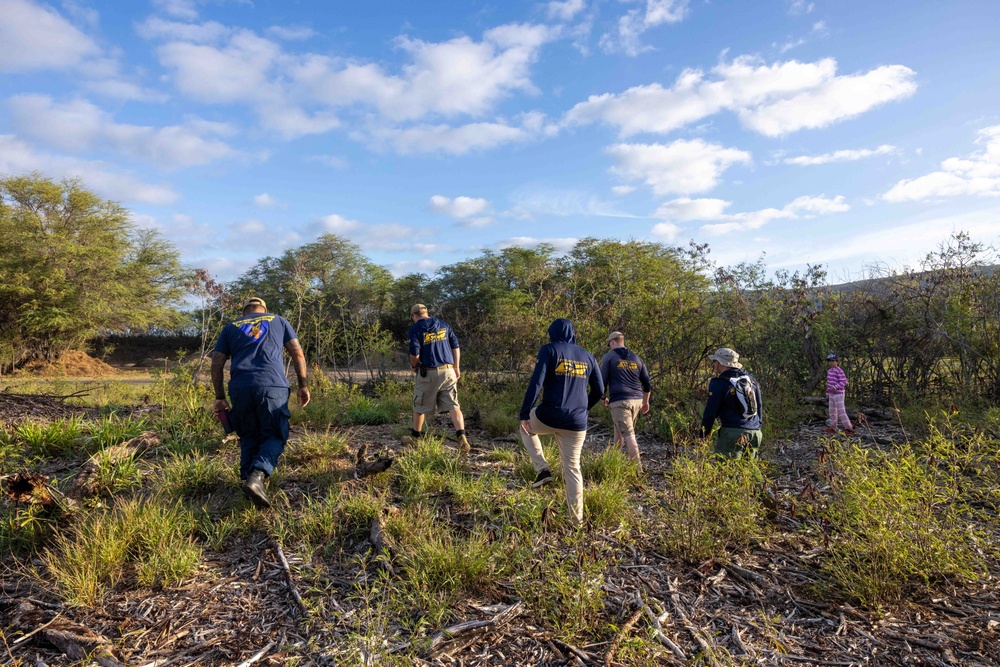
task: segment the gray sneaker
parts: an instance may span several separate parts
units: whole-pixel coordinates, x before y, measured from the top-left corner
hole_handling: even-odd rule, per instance
[[[258,508],[270,508],[271,504],[265,492],[265,475],[263,471],[259,469],[254,469],[242,486],[242,490],[245,496]]]
[[[538,488],[552,481],[553,477],[549,469],[545,469],[538,473],[536,479],[532,484],[532,488]]]

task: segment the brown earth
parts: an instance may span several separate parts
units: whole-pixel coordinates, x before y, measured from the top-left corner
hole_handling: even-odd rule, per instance
[[[65,353],[56,360],[51,362],[36,362],[28,365],[20,373],[45,377],[107,377],[120,373],[114,367],[81,351],[72,350]]]

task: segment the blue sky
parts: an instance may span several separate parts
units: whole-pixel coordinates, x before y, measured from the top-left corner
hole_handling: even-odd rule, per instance
[[[1000,237],[1000,4],[993,1],[884,3],[833,1],[572,0],[475,3],[449,0],[365,3],[276,0],[154,0],[150,2],[0,0],[0,173],[80,177],[92,189],[131,208],[139,225],[157,228],[181,250],[184,261],[231,280],[259,259],[333,231],[352,240],[395,273],[428,272],[491,248],[548,242],[563,250],[586,236],[710,244],[715,262],[729,264],[765,255],[769,267],[797,269],[808,263],[825,264],[833,281],[855,278],[873,261],[896,267],[913,263],[958,229],[991,245]]]

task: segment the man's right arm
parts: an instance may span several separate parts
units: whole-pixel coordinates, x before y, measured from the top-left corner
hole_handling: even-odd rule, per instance
[[[213,406],[213,412],[220,413],[230,407],[226,399],[224,384],[224,368],[229,356],[216,350],[211,353],[211,375],[212,383],[215,395],[215,400]]]
[[[716,384],[716,380],[714,379],[709,382],[709,395],[703,415],[702,424],[702,437],[708,437],[711,433],[721,402],[724,393]]]

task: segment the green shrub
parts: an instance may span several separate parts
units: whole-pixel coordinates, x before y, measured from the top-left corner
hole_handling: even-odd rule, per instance
[[[761,462],[755,458],[721,459],[709,453],[707,446],[701,446],[691,453],[677,458],[666,475],[667,485],[661,514],[664,525],[659,539],[665,551],[691,562],[701,562],[710,558],[722,559],[728,544],[744,543],[761,532],[764,510],[760,501]]]
[[[109,495],[141,486],[142,482],[142,474],[135,456],[118,456],[110,454],[108,449],[103,449],[96,454],[97,469],[96,474],[96,492],[102,494]]]
[[[581,468],[585,480],[597,483],[609,482],[623,486],[627,486],[638,482],[641,478],[641,471],[636,463],[629,459],[623,448],[619,446],[610,445],[598,453],[584,452],[581,458]]]
[[[604,581],[602,572],[606,564],[600,558],[592,558],[585,547],[580,547],[573,553],[565,554],[550,549],[530,560],[521,559],[527,566],[520,569],[514,580],[514,589],[517,596],[525,601],[533,614],[542,625],[550,628],[557,637],[572,642],[594,631],[601,622],[601,613],[604,607]]]
[[[517,412],[511,412],[502,407],[485,407],[480,409],[480,424],[483,429],[489,436],[494,438],[513,435],[512,434],[516,435],[520,426],[520,422],[518,418]]]
[[[399,402],[392,398],[376,399],[361,395],[352,397],[347,407],[344,422],[353,425],[375,425],[392,423],[396,421],[402,408]]]
[[[82,457],[88,453],[88,440],[82,417],[75,416],[65,419],[44,423],[25,421],[15,426],[10,436],[13,441],[28,447],[35,456],[47,458],[56,457]]]
[[[628,489],[619,483],[613,482],[606,482],[598,484],[584,484],[584,519],[598,528],[613,527],[618,526],[633,514]]]
[[[434,436],[424,436],[395,463],[392,469],[395,473],[399,491],[407,501],[413,502],[430,493],[442,493],[458,480],[465,469],[465,465],[456,454],[445,449],[442,439]]]
[[[942,578],[973,580],[984,570],[975,548],[975,537],[962,512],[962,501],[945,465],[933,464],[908,448],[886,452],[830,443],[824,473],[832,488],[825,516],[833,530],[832,542],[821,562],[823,570],[831,576],[843,593],[865,605],[873,606],[902,599],[915,585],[927,589]]]

